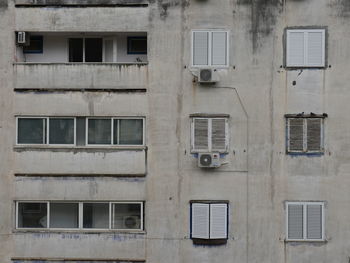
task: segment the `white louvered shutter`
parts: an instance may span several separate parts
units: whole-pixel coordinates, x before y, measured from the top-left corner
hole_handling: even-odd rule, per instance
[[[112,39],[104,39],[104,62],[114,62],[114,40]]]
[[[288,119],[289,125],[288,150],[291,151],[303,151],[303,145],[304,123],[304,119],[302,118],[290,118]]]
[[[322,239],[322,205],[318,204],[307,204],[307,239]]]
[[[209,120],[204,118],[195,118],[193,121],[193,130],[194,128],[193,134],[194,138],[192,139],[194,140],[193,145],[193,149],[196,150],[207,150],[208,152],[208,124]]]
[[[209,204],[193,203],[192,204],[191,209],[192,209],[191,236],[193,238],[205,239],[209,239]]]
[[[227,204],[211,204],[210,207],[210,239],[226,239],[228,234],[227,231]]]
[[[306,33],[307,35],[307,41],[306,64],[307,66],[322,67],[325,65],[324,59],[325,55],[325,31],[323,30],[311,30]]]
[[[209,33],[207,32],[193,32],[193,64],[194,66],[203,65],[208,65],[209,61],[208,52]]]
[[[227,32],[212,32],[212,65],[219,65],[223,66],[227,65]]]
[[[225,151],[227,143],[226,142],[226,119],[217,119],[213,118],[212,121],[211,133],[212,149],[214,151]]]
[[[290,67],[303,66],[304,66],[305,61],[304,60],[305,56],[304,43],[304,32],[302,31],[298,31],[288,30],[287,33],[287,52],[286,65]]]
[[[288,239],[303,239],[303,205],[301,204],[288,204]]]
[[[320,118],[309,118],[311,119],[307,119],[307,150],[310,151],[321,151],[322,149],[322,119]]]

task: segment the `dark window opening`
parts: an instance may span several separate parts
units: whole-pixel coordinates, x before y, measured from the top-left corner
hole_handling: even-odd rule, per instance
[[[83,62],[83,39],[81,38],[73,38],[69,39],[69,62]]]
[[[102,62],[102,38],[86,38],[85,41],[85,62]]]
[[[129,54],[147,54],[147,37],[128,37],[127,40],[127,47],[128,45],[127,52]]]
[[[30,36],[30,41],[28,46],[23,46],[23,53],[27,54],[28,53],[43,53],[43,36]]]

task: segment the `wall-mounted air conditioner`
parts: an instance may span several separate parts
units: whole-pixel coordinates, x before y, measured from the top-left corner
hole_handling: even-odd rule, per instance
[[[221,166],[220,155],[219,153],[199,153],[198,156],[198,167],[203,168],[217,168]]]
[[[201,68],[203,69],[199,69],[198,74],[198,82],[201,83],[215,83],[219,81],[218,76],[218,75],[215,69],[207,68]]]
[[[29,45],[29,34],[28,32],[20,31],[18,33],[17,31],[17,36],[16,43],[19,45],[26,46],[24,45]]]

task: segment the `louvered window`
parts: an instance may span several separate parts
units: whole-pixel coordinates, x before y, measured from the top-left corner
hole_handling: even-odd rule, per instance
[[[287,29],[286,54],[286,67],[325,67],[325,49],[326,45],[325,36],[325,29]]]
[[[324,240],[324,202],[287,202],[287,240],[294,240],[298,241],[307,240],[311,241],[316,240]]]
[[[197,67],[206,66],[228,66],[228,31],[192,31],[192,65]]]
[[[228,118],[192,118],[192,152],[228,152]]]
[[[207,203],[203,202],[199,203],[193,202],[191,205],[191,239],[228,239],[228,203]]]
[[[323,126],[324,118],[287,118],[287,130],[288,134],[287,147],[287,151],[290,153],[296,152],[297,153],[316,153],[323,152]]]

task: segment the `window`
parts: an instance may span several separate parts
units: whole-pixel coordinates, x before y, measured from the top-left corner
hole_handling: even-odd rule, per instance
[[[32,202],[20,201],[16,203],[17,215],[16,229],[29,229],[33,228],[48,229],[66,229],[107,230],[143,230],[143,202],[60,202],[56,201],[48,202]]]
[[[229,139],[228,138],[228,118],[212,118],[196,117],[192,119],[192,152],[227,152]]]
[[[228,31],[192,31],[192,65],[196,67],[206,67],[211,66],[224,67],[228,66],[228,46],[229,48]]]
[[[28,259],[16,258],[12,258],[12,263],[145,263],[145,261],[135,260],[137,261],[123,260],[97,260],[99,261],[94,260],[82,259],[77,260],[71,259],[62,259],[62,257],[56,259],[52,259],[52,258],[45,260],[47,259],[42,258],[38,259]]]
[[[31,36],[29,37],[30,41],[28,46],[23,46],[23,53],[27,54],[30,53],[43,53],[43,36]]]
[[[93,145],[104,146],[111,146],[124,145],[129,146],[133,145],[140,146],[144,145],[144,118],[108,118],[101,117],[97,118],[75,117],[17,117],[17,145],[46,145],[79,146]]]
[[[287,29],[286,32],[287,37],[286,46],[286,67],[325,67],[325,29]]]
[[[323,117],[313,117],[287,117],[287,153],[322,153],[324,148],[323,145],[323,124],[324,120]]]
[[[69,62],[102,62],[103,52],[102,54],[103,48],[103,42],[102,38],[70,38],[68,42],[69,42]]]
[[[17,144],[41,144],[64,145],[75,145],[75,118],[69,117],[59,117],[55,118],[41,117],[17,117]]]
[[[147,54],[147,37],[140,36],[138,37],[127,37],[127,54]]]
[[[143,145],[144,139],[143,123],[143,119],[137,118],[133,119],[101,118],[88,118],[87,125],[87,144],[90,145]]]
[[[212,201],[208,202],[202,201],[204,202],[193,201],[191,204],[191,238],[194,239],[215,240],[222,239],[226,240],[228,237],[228,202],[216,202]]]
[[[286,213],[287,211],[287,240],[292,241],[300,241],[304,240],[311,241],[324,240],[324,202],[287,202],[286,207],[287,205]]]

